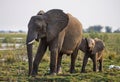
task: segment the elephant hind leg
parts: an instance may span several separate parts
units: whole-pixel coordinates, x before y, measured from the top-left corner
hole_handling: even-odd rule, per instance
[[[78,49],[76,49],[71,55],[71,64],[70,69],[70,73],[74,73],[75,71],[75,62],[77,57],[78,51]]]
[[[103,70],[103,58],[101,57],[99,61],[99,71],[102,72]]]

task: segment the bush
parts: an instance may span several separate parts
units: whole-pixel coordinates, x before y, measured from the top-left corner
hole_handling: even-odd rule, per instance
[[[9,36],[6,36],[3,40],[2,43],[14,43],[16,41],[14,40]]]
[[[98,33],[96,32],[92,32],[89,34],[90,38],[99,38],[100,37]]]
[[[15,55],[16,54],[12,51],[8,51],[6,55],[6,62],[9,63],[15,63],[13,62],[17,61]]]
[[[104,41],[105,42],[107,42],[109,38],[107,33],[101,33],[103,34],[95,32],[91,32],[89,35],[90,38],[98,38]]]
[[[9,63],[15,63],[13,62],[17,61],[14,56],[10,55],[8,56],[7,57],[6,62]]]

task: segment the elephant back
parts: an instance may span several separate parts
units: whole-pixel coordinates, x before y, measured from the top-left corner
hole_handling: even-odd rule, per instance
[[[73,17],[71,14],[67,13],[69,20],[67,25],[65,29],[65,36],[62,49],[64,51],[68,51],[72,53],[76,48],[78,48],[81,42],[82,36],[82,25],[77,18]]]

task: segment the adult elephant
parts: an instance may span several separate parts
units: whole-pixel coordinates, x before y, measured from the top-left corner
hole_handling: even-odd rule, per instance
[[[42,59],[47,48],[48,46],[51,53],[50,54],[50,74],[52,75],[56,75],[57,71],[57,58],[60,53],[71,54],[75,52],[76,52],[76,48],[78,48],[82,38],[82,26],[80,22],[75,18],[72,15],[64,13],[62,10],[58,9],[52,9],[41,15],[32,16],[29,22],[28,27],[28,32],[26,41],[27,47],[28,60],[29,66],[29,75],[33,75],[32,76],[36,75],[38,70],[38,66],[41,60]],[[35,39],[37,39],[40,38],[41,40],[34,60],[32,63],[32,46]],[[74,61],[76,60],[71,60],[72,64],[71,66],[74,65]]]
[[[97,61],[99,61],[99,71],[102,71],[103,61],[103,51],[105,47],[104,42],[101,40],[97,38],[94,39],[90,38],[83,38],[79,47],[79,49],[85,53],[83,60],[83,62],[81,72],[86,72],[85,69],[85,67],[88,61],[88,58],[91,58],[93,62],[93,71],[95,71],[96,72],[98,68]]]

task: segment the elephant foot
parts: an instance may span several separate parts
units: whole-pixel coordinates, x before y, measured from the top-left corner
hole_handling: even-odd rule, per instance
[[[99,72],[99,70],[97,68],[96,70],[92,70],[95,72]]]
[[[56,76],[58,74],[56,73],[45,73],[44,76],[50,75],[51,76]]]
[[[37,74],[34,70],[31,75],[33,77],[35,77]]]
[[[73,69],[69,71],[71,72],[69,73],[75,73],[75,70]]]
[[[60,67],[57,72],[59,74],[63,73],[62,72],[62,68]]]
[[[99,70],[99,72],[103,72],[103,70]]]
[[[88,73],[85,71],[81,71],[81,73]]]
[[[104,71],[100,71],[98,72],[102,72]]]
[[[31,73],[28,73],[28,77],[32,76],[31,75]]]
[[[54,73],[50,73],[51,76],[56,76],[58,74]]]
[[[81,73],[88,73],[84,70],[86,69],[81,69]]]

